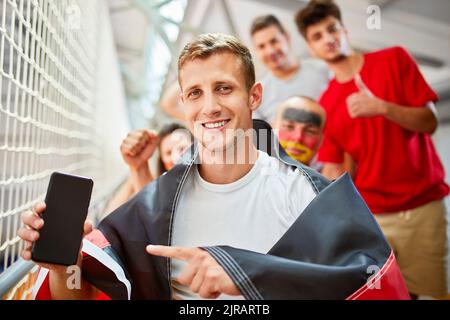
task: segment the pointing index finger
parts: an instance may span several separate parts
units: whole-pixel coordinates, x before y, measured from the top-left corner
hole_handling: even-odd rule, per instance
[[[168,246],[152,245],[148,245],[146,249],[148,253],[153,255],[170,258],[173,258],[181,260],[186,261],[192,258],[193,254],[193,252],[191,248],[174,247]]]

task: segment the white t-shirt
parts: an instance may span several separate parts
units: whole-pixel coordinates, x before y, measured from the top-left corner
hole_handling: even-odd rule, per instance
[[[284,234],[315,196],[315,192],[306,177],[266,153],[259,151],[259,156],[254,166],[244,177],[232,183],[219,185],[206,182],[200,175],[195,165],[186,181],[175,213],[172,246],[191,247],[226,245],[261,253],[267,253]],[[172,284],[175,299],[201,299],[188,288],[179,284],[176,280],[185,266],[184,262],[172,258]],[[222,295],[218,299],[236,298]]]
[[[284,101],[291,97],[300,95],[309,97],[313,99],[318,100],[323,91],[327,88],[330,77],[330,73],[325,64],[320,61],[312,59],[301,60],[299,72],[294,76],[287,80],[280,79],[276,77],[269,72],[261,81],[263,85],[263,96],[261,105],[253,114],[253,119],[262,119],[272,124],[275,119],[278,106]]]

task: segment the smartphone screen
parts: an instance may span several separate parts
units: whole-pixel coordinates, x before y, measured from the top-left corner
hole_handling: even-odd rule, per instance
[[[88,178],[55,172],[51,176],[45,200],[46,208],[42,215],[44,221],[44,225],[40,231],[40,238],[34,243],[32,251],[32,260],[39,262],[44,262],[68,266],[76,264],[83,234],[84,223],[87,216],[93,185],[93,181]]]

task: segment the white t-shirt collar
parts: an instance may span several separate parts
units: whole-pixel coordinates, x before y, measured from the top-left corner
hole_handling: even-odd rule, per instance
[[[265,153],[258,150],[258,157],[255,163],[251,169],[248,173],[238,180],[228,184],[216,184],[208,182],[202,178],[198,170],[198,166],[194,166],[194,178],[195,184],[205,189],[213,192],[224,193],[233,191],[238,189],[246,185],[252,181],[256,177],[263,166],[267,161],[269,156]],[[226,172],[223,173],[226,174]]]

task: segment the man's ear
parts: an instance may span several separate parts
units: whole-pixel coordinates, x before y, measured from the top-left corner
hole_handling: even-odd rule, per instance
[[[284,34],[288,43],[291,48],[292,48],[292,38],[289,32],[285,31]]]
[[[322,131],[319,141],[319,142],[317,146],[317,150],[320,149],[320,148],[322,144],[324,139],[324,135]]]
[[[250,101],[249,100],[251,112],[252,111],[255,111],[260,105],[262,101],[263,87],[263,86],[260,82],[256,82],[252,87],[250,91],[249,97]]]
[[[349,42],[350,44],[349,33],[348,29],[344,26],[342,26],[342,32],[344,35],[348,44]]]

